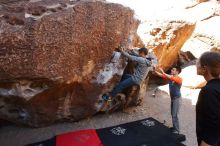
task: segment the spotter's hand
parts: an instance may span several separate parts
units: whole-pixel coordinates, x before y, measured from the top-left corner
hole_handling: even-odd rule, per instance
[[[159,69],[161,73],[165,73],[163,69],[161,68],[159,68]]]

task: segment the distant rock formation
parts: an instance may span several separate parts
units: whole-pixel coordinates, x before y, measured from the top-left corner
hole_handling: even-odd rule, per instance
[[[158,21],[154,20],[156,21],[146,21],[146,22],[142,24],[141,29],[142,29],[142,33],[145,33],[145,35],[140,35],[146,46],[152,48],[155,54],[158,58],[158,66],[159,66],[165,69],[169,69],[171,67],[177,62],[177,58],[180,51],[185,42],[188,40],[194,31],[195,27],[195,23],[193,23],[185,21],[163,21],[165,20]],[[146,31],[143,30],[146,28]]]
[[[220,2],[211,1],[210,2],[202,3],[194,7],[187,10],[191,12],[193,17],[197,18],[197,22],[196,27],[194,32],[190,38],[185,44],[182,49],[183,52],[189,51],[197,58],[199,58],[202,53],[208,51],[212,50],[213,51],[219,51],[220,45],[220,29],[219,31],[218,27],[220,24]],[[203,13],[204,11],[208,13]]]

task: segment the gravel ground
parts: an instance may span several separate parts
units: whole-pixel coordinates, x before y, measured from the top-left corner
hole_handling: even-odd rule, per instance
[[[61,133],[78,130],[93,128],[102,128],[115,125],[132,121],[138,120],[149,117],[152,117],[163,123],[164,121],[166,126],[171,126],[170,105],[170,99],[168,95],[160,91],[157,92],[156,97],[151,96],[155,87],[151,86],[148,90],[143,103],[141,106],[129,108],[122,112],[122,111],[111,114],[99,114],[91,118],[72,123],[61,123],[53,125],[48,127],[42,128],[32,128],[22,127],[11,125],[13,126],[0,127],[0,146],[22,146],[25,144],[41,141]],[[180,123],[181,133],[185,134],[187,139],[184,143],[188,146],[197,146],[196,140],[195,129],[195,106],[191,105],[191,100],[183,98],[179,117]]]

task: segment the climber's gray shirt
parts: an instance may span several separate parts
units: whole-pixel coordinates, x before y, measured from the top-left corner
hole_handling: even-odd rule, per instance
[[[145,58],[141,57],[138,55],[131,55],[124,51],[121,52],[121,53],[130,60],[137,62],[137,65],[134,71],[134,74],[132,76],[133,81],[138,84],[139,84],[146,78],[148,74],[151,69],[152,62],[149,60]]]

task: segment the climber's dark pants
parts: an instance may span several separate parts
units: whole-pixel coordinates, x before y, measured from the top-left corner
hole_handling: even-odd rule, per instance
[[[110,92],[110,96],[112,97],[114,97],[119,93],[120,93],[125,89],[134,85],[136,85],[138,84],[134,82],[131,75],[127,74],[125,75],[123,76],[125,77],[123,77],[121,82],[113,88],[114,89]]]

